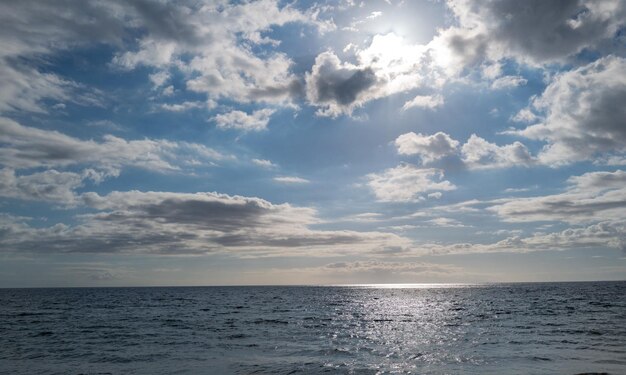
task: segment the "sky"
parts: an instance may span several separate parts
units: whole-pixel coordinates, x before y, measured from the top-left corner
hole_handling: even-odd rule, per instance
[[[626,2],[617,0],[579,1],[508,0],[388,1],[148,1],[144,0],[26,1],[0,1],[0,287],[396,283],[455,283],[626,279]]]

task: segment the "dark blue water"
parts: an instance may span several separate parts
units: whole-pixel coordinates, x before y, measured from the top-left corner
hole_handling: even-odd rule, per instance
[[[626,282],[557,283],[395,288],[369,287],[249,287],[0,289],[0,374],[173,374],[334,373],[357,374],[397,373],[432,374],[572,374],[599,372],[626,374]]]

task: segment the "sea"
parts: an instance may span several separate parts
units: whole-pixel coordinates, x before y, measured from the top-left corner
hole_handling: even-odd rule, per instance
[[[395,285],[179,287],[0,289],[0,373],[5,374],[573,374],[626,374],[626,282],[555,283]]]

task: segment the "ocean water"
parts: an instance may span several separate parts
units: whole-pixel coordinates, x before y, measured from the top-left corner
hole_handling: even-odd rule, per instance
[[[626,374],[626,282],[599,282],[595,283],[553,283],[384,287],[378,286],[322,287],[216,287],[30,289],[0,289],[0,374],[376,374],[381,373],[442,374],[569,374],[592,373]]]

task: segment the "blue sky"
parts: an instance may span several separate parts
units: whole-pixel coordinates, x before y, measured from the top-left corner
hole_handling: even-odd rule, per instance
[[[282,2],[265,0],[248,2],[208,1],[4,2],[0,8],[0,199],[0,286],[72,286],[472,282],[624,279],[626,273],[626,112],[625,3],[621,1],[389,1]]]

